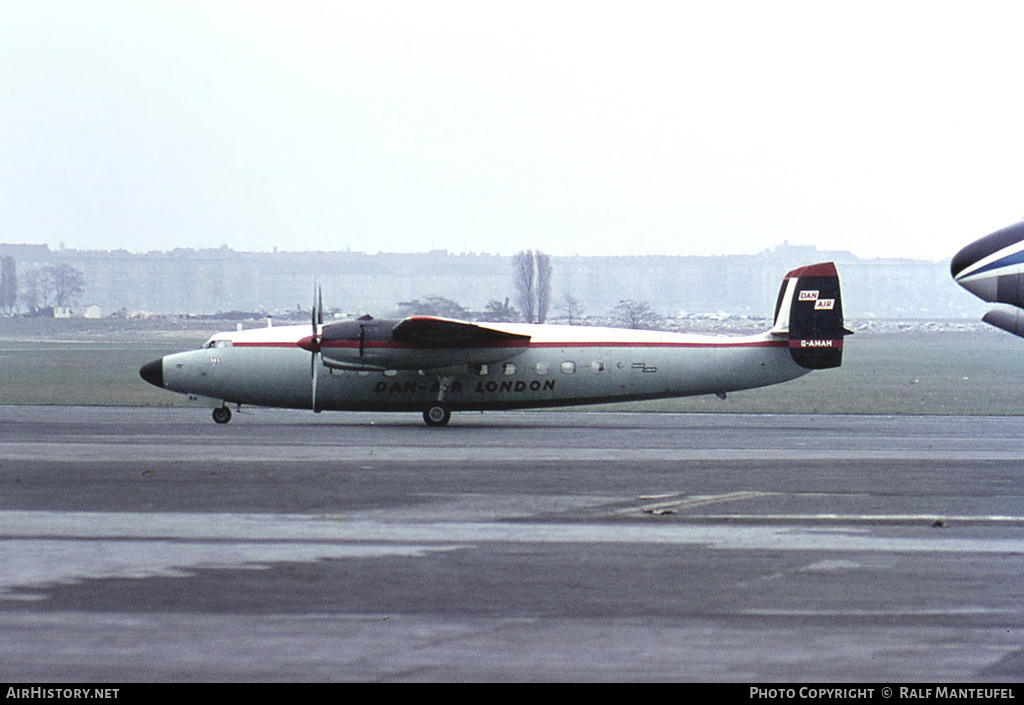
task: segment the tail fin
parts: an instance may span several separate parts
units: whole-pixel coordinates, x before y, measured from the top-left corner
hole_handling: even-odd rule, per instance
[[[775,313],[775,324],[772,329],[772,333],[788,336],[790,351],[795,362],[802,367],[810,369],[823,369],[841,366],[844,337],[851,334],[844,326],[839,278],[834,263],[828,262],[799,268],[787,274],[780,290]]]

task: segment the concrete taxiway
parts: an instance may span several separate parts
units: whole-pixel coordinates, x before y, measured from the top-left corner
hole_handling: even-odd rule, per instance
[[[551,412],[457,414],[447,429],[426,428],[417,414],[332,414],[255,410],[220,427],[199,409],[0,407],[0,679],[11,681],[442,681],[487,680],[841,682],[1019,682],[1024,672],[1024,447],[1018,418],[705,415]]]

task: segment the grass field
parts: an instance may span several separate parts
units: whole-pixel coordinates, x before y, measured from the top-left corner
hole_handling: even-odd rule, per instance
[[[154,322],[132,322],[107,319],[96,321],[44,319],[9,319],[0,319],[0,404],[167,406],[183,405],[183,396],[158,390],[144,382],[138,375],[139,367],[149,361],[172,352],[199,347],[215,330],[223,329],[224,325],[191,321],[175,326]]]
[[[898,415],[1016,415],[1024,413],[1024,393],[1019,386],[1024,373],[1024,340],[996,332],[990,333],[862,333],[847,339],[842,368],[818,371],[791,382],[766,388],[733,393],[724,401],[714,397],[704,397],[641,403],[632,406],[648,410],[754,413],[861,414]]]
[[[1024,395],[1020,383],[1024,370],[1024,341],[997,330],[964,332],[860,332],[847,340],[843,368],[817,372],[784,385],[730,394],[728,398],[702,397],[591,408],[683,412],[926,415],[1016,415],[1024,413]],[[138,377],[138,368],[146,362],[172,352],[198,347],[217,329],[234,328],[231,324],[190,321],[171,326],[165,323],[47,321],[29,322],[19,319],[0,319],[0,404],[164,406],[184,405],[183,397],[151,387]]]

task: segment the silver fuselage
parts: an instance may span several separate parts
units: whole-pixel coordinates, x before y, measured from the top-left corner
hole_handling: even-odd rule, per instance
[[[299,347],[298,342],[311,331],[309,326],[285,326],[216,334],[202,349],[168,355],[162,359],[163,386],[168,390],[234,404],[306,409],[313,405],[312,377],[316,376],[316,405],[319,410],[421,410],[441,395],[452,410],[483,410],[575,405],[724,393],[775,384],[797,378],[810,371],[793,362],[787,337],[769,333],[747,337],[704,336],[607,328],[513,324],[485,324],[491,327],[530,335],[529,347],[498,362],[436,370],[342,370],[325,365],[322,357]]]

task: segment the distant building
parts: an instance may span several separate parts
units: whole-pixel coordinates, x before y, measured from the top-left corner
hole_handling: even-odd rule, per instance
[[[227,248],[140,253],[65,249],[51,251],[46,245],[0,244],[0,256],[14,256],[20,272],[41,264],[69,264],[83,273],[83,298],[102,311],[202,315],[237,311],[287,318],[310,310],[314,281],[322,286],[325,306],[349,314],[395,315],[399,303],[435,295],[452,299],[470,311],[483,311],[491,300],[503,301],[513,293],[511,257],[486,254],[456,254],[441,250],[422,253],[296,252],[237,252]],[[975,318],[984,313],[984,305],[951,281],[947,261],[860,259],[848,252],[828,252],[787,243],[754,255],[714,256],[552,257],[552,312],[567,295],[578,301],[587,316],[606,316],[622,298],[648,302],[663,315],[674,316],[685,313],[724,313],[767,317],[772,313],[783,276],[792,268],[819,261],[835,260],[843,283],[845,314],[851,318]]]
[[[46,263],[50,262],[52,253],[46,244],[14,244],[0,243],[0,257],[12,256],[19,265],[29,265]]]

